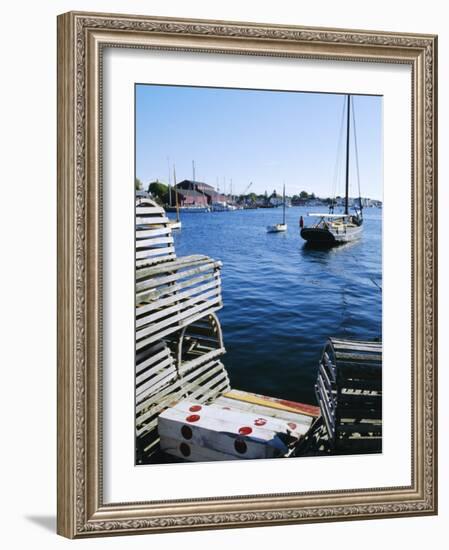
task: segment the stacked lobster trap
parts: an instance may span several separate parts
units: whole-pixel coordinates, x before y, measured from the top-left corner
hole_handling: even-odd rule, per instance
[[[164,210],[150,199],[140,199],[136,206],[136,459],[138,463],[156,462],[159,457],[194,461],[285,457],[290,456],[319,413],[317,407],[231,389],[228,374],[220,359],[225,352],[221,327],[215,312],[222,307],[220,270],[221,263],[204,255],[176,256],[170,224]]]
[[[220,324],[214,312],[222,307],[220,272],[221,263],[201,254],[176,258],[171,227],[164,210],[150,199],[139,199],[136,205],[136,439],[137,461],[141,463],[159,449],[158,416],[171,405],[187,397],[200,403],[206,403],[230,389],[228,375],[219,357],[225,352]]]
[[[380,452],[382,439],[382,355],[380,343],[330,339],[321,357],[315,389],[319,407],[231,389],[228,373],[220,359],[225,352],[221,327],[215,312],[222,307],[220,262],[203,255],[176,256],[170,222],[163,209],[150,199],[139,199],[136,205],[136,460],[140,464],[156,461],[161,453],[167,458],[193,461],[288,457],[309,453],[303,449],[313,441],[311,453],[316,453],[325,439],[329,450],[337,452]],[[321,424],[327,433],[325,438],[315,428]]]
[[[321,357],[315,390],[327,434],[330,450],[343,453],[358,452],[381,452],[382,448],[382,343],[330,338]]]

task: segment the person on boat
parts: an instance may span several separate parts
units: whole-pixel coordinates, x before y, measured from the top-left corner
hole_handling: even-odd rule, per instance
[[[304,227],[304,223],[303,216],[300,216],[299,223],[300,228],[302,229]]]
[[[334,204],[332,201],[329,206],[329,213],[332,214],[334,213]]]

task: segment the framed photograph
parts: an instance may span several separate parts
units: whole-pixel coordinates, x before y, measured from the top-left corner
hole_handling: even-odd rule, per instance
[[[436,368],[436,88],[437,36],[71,12],[58,17],[58,533],[72,539],[93,536],[437,514]]]

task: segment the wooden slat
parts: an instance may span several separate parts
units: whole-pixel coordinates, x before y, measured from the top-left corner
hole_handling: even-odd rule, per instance
[[[216,288],[211,291],[199,294],[198,296],[191,296],[186,299],[177,301],[178,302],[171,306],[163,308],[151,314],[146,315],[139,319],[139,327],[153,322],[160,319],[182,311],[186,307],[191,307],[196,304],[204,302],[215,296],[220,295]],[[143,329],[142,334],[145,329]]]
[[[147,249],[136,251],[136,259],[150,258],[159,255],[169,255],[175,252],[174,246],[162,246],[158,248]]]
[[[179,384],[179,388],[177,384],[172,384],[163,389],[156,394],[158,395],[153,395],[149,396],[146,400],[140,403],[136,407],[136,413],[139,413],[155,404],[156,400],[159,404],[163,398],[172,394],[174,395],[179,393],[181,389]]]
[[[300,430],[303,434],[308,430],[312,423],[313,417],[296,412],[286,411],[248,402],[228,398],[223,395],[214,400],[214,405],[233,408],[244,411],[250,412],[262,417],[266,417],[267,416],[288,422],[292,422],[301,427]]]
[[[213,359],[225,353],[225,348],[216,348],[209,352],[201,355],[197,358],[189,361],[185,361],[180,365],[179,370],[180,375],[183,375],[201,365],[205,362],[208,362]]]
[[[260,404],[271,408],[285,410],[283,411],[300,412],[308,416],[317,417],[319,414],[319,408],[315,406],[301,403],[264,396],[257,394],[235,390],[233,390],[225,394],[227,398],[250,402],[254,404]]]
[[[194,288],[181,292],[177,292],[166,298],[161,298],[149,304],[140,306],[136,310],[136,314],[140,317],[136,321],[136,326],[141,326],[145,322],[144,318],[140,318],[141,315],[155,309],[170,305],[175,302],[184,300],[196,294],[202,293],[213,288],[219,291],[220,287],[220,284],[215,277],[213,280],[205,284],[196,286]],[[210,278],[205,279],[210,281]]]
[[[170,325],[176,324],[177,325],[182,321],[200,312],[203,312],[209,308],[221,302],[221,298],[214,293],[215,297],[214,299],[204,301],[196,299],[189,300],[181,303],[179,308],[180,312],[175,313],[162,321],[158,323],[152,324],[136,331],[136,336],[137,340],[161,330]]]
[[[136,261],[136,267],[139,267],[152,265],[163,262],[169,261],[175,259],[176,257],[175,253],[174,252],[170,254],[154,256],[150,258],[141,259]]]
[[[162,216],[158,217],[136,217],[136,225],[156,225],[165,224],[169,222],[169,218],[165,216]]]
[[[166,386],[177,379],[176,369],[174,367],[163,372],[155,378],[136,388],[136,403],[140,403],[148,397],[155,394],[159,389]]]
[[[315,385],[315,389],[319,403],[322,405],[322,414],[329,437],[331,444],[332,444],[335,436],[335,432],[334,421],[333,417],[330,412],[329,408],[328,403],[324,394],[322,386],[319,383]]]
[[[150,277],[140,281],[141,282],[136,283],[136,291],[139,292],[171,283],[203,273],[208,272],[214,273],[214,265],[211,263],[196,266],[194,269],[180,270],[173,271],[173,266],[170,264],[167,265],[167,271],[171,274],[160,277]]]
[[[151,356],[147,358],[143,361],[142,362],[138,362],[136,366],[136,371],[138,375],[142,370],[157,362],[162,360],[170,355],[170,352],[166,347],[156,354]]]
[[[139,216],[147,215],[160,214],[165,215],[165,212],[163,208],[159,207],[138,206],[136,208],[136,215]]]
[[[219,267],[221,263],[202,255],[192,255],[189,256],[178,258],[166,265],[150,266],[152,267],[138,269],[136,273],[136,278],[141,279],[141,278],[152,277],[159,274],[189,267],[204,263],[212,263],[215,267]]]
[[[136,243],[136,248],[141,248],[164,244],[170,244],[174,242],[174,241],[173,237],[169,236],[171,237],[163,237],[148,239],[137,240]]]
[[[172,231],[169,225],[168,226],[151,229],[136,229],[136,240],[151,238],[164,235],[172,235]]]
[[[336,358],[337,362],[344,362],[348,361],[357,362],[365,362],[363,361],[376,362],[381,364],[382,360],[382,354],[367,354],[347,352],[336,352]]]
[[[167,367],[174,364],[174,361],[172,357],[168,357],[168,358],[149,369],[145,370],[143,373],[136,377],[136,384],[140,384],[150,377],[155,375],[160,372]]]
[[[191,289],[198,288],[200,284],[206,281],[213,283],[214,281],[217,288],[217,292],[221,292],[221,280],[219,271],[218,272],[210,273],[165,286],[142,291],[136,296],[137,305],[136,308],[136,315],[140,315],[140,311],[144,311],[144,307],[149,303],[157,304],[162,297],[175,295],[177,292],[184,291],[184,289]]]
[[[138,350],[147,345],[155,342],[171,334],[176,331],[185,327],[208,314],[212,313],[216,311],[222,307],[220,302],[216,307],[212,307],[209,311],[201,312],[195,316],[195,315],[191,318],[189,318],[184,321],[180,322],[178,326],[173,326],[163,331],[140,342],[136,347]]]

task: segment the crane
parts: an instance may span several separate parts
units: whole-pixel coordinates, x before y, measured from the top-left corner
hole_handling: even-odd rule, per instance
[[[242,195],[246,195],[247,191],[249,190],[252,185],[253,182],[250,182],[248,186],[245,189],[242,194]]]

